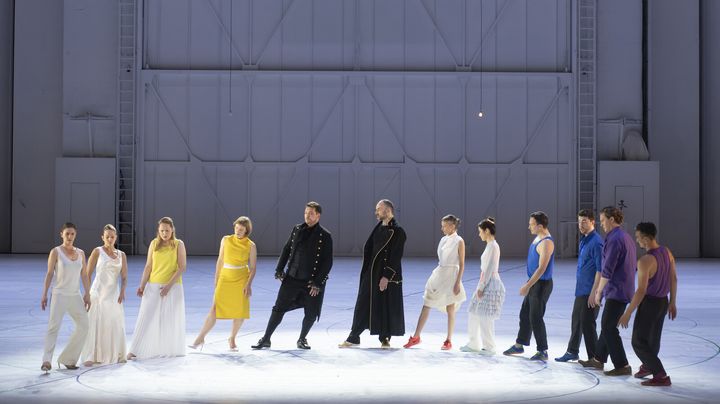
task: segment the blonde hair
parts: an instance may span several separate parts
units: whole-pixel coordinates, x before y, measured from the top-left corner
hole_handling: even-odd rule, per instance
[[[240,216],[233,222],[233,226],[239,224],[246,228],[246,232],[245,237],[249,237],[249,236],[252,232],[252,222],[250,218],[246,216]]]
[[[175,247],[177,242],[175,235],[175,227],[172,218],[168,217],[164,217],[159,220],[157,224],[158,226],[158,230],[156,238],[154,239],[155,243],[155,250],[159,250],[162,240],[160,236],[159,229],[160,224],[166,224],[170,226],[172,230],[172,234],[170,240],[170,246]]]
[[[116,233],[117,235],[117,231],[115,227],[111,224],[106,224],[103,228],[103,234],[106,231],[112,231]]]

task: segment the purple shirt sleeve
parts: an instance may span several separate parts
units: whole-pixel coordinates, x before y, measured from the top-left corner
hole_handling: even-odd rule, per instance
[[[608,237],[605,242],[603,249],[602,260],[602,277],[607,279],[611,279],[615,271],[618,266],[619,260],[619,256],[618,252],[620,243],[614,238]]]

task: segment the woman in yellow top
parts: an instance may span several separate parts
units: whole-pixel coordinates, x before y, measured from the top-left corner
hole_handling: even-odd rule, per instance
[[[127,359],[176,356],[185,356],[185,308],[182,275],[186,268],[186,250],[183,242],[175,237],[175,227],[171,218],[163,217],[158,223],[158,235],[150,244],[147,260],[137,294],[142,299],[132,341]]]
[[[196,349],[204,344],[205,337],[214,326],[217,319],[233,319],[231,335],[228,340],[230,350],[237,351],[235,340],[236,336],[244,320],[249,318],[249,299],[252,293],[251,286],[256,272],[257,252],[255,243],[249,239],[252,229],[252,222],[248,217],[242,216],[234,221],[234,234],[225,236],[221,239],[220,248],[216,265],[215,280],[215,292],[212,307],[199,334],[190,348]]]

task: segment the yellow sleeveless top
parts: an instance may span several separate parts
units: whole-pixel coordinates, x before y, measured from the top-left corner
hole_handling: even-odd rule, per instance
[[[149,282],[154,283],[159,283],[163,284],[168,283],[178,269],[177,251],[180,240],[176,240],[174,247],[167,246],[156,250],[152,244],[152,269]],[[176,283],[182,283],[181,276]]]
[[[250,249],[251,243],[250,239],[247,237],[240,239],[234,235],[225,236],[224,246],[223,263],[233,267],[240,267],[247,266],[249,262]]]

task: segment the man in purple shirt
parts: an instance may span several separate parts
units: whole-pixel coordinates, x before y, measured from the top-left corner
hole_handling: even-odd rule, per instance
[[[578,361],[585,367],[591,367],[602,370],[609,355],[614,365],[614,369],[603,373],[608,376],[617,376],[632,375],[632,370],[627,359],[617,325],[634,293],[634,283],[636,267],[636,246],[631,236],[621,228],[623,221],[623,213],[620,209],[610,206],[602,209],[600,217],[601,225],[606,234],[602,256],[602,267],[601,278],[592,303],[597,306],[604,296],[606,300],[601,321],[601,333],[598,340],[595,356],[587,361]]]
[[[633,327],[632,342],[633,349],[642,362],[639,370],[634,376],[639,379],[653,374],[652,379],[640,383],[645,386],[671,386],[671,381],[658,357],[665,314],[673,321],[677,314],[676,302],[677,290],[677,279],[675,261],[674,257],[668,248],[659,245],[656,239],[657,229],[653,223],[644,222],[637,225],[635,233],[637,242],[647,253],[638,260],[638,286],[631,302],[619,322],[619,326],[627,329],[632,312],[637,310]]]

